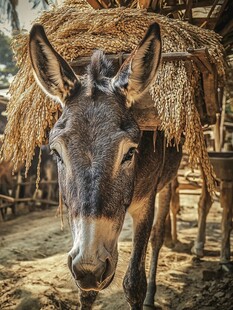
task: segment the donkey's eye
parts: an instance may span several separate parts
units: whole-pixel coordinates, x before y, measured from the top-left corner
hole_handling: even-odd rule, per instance
[[[63,163],[63,161],[60,155],[56,149],[52,149],[50,153],[52,156],[53,154],[53,158],[58,162]]]
[[[135,147],[131,147],[128,151],[124,156],[121,163],[122,164],[125,162],[130,161],[132,160],[134,153],[135,155],[136,149]]]

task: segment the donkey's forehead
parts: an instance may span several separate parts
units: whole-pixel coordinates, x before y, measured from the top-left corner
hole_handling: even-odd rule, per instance
[[[101,139],[114,141],[120,137],[129,139],[137,143],[139,138],[139,129],[130,111],[125,106],[120,97],[113,94],[107,94],[99,90],[94,96],[86,94],[86,86],[84,85],[81,92],[73,97],[72,101],[66,106],[64,107],[62,115],[55,125],[50,134],[50,141],[54,140],[57,136],[64,136],[69,137],[69,140],[74,138],[76,139],[88,141],[90,139],[94,141]]]
[[[79,77],[80,83],[80,87],[67,102],[65,106],[61,117],[56,124],[50,135],[51,140],[57,136],[63,135],[67,136],[71,136],[75,135],[77,139],[81,139],[85,138],[86,142],[90,137],[93,141],[93,136],[108,139],[114,139],[115,136],[119,137],[119,135],[130,139],[133,141],[137,141],[139,136],[139,131],[136,123],[130,111],[126,106],[126,99],[123,93],[120,92],[116,89],[112,88],[111,81],[112,69],[111,64],[106,58],[102,51],[96,51],[91,58],[91,62],[87,70],[87,74]]]

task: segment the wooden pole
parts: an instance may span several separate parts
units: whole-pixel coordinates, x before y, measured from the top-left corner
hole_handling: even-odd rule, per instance
[[[221,117],[219,113],[217,113],[216,116],[216,123],[214,127],[214,135],[215,141],[214,139],[215,146],[215,150],[216,152],[220,152],[221,150],[220,133],[220,125]]]

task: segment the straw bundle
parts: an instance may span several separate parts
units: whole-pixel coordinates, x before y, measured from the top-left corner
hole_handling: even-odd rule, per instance
[[[224,64],[222,47],[219,42],[219,36],[213,32],[195,27],[189,24],[137,9],[125,9],[121,8],[96,11],[83,1],[68,0],[60,7],[53,7],[49,12],[45,12],[36,21],[44,26],[49,39],[56,49],[67,61],[71,61],[80,56],[90,56],[94,49],[100,49],[110,54],[132,51],[143,36],[147,28],[152,22],[156,21],[160,24],[163,41],[163,52],[171,52],[186,51],[188,47],[196,48],[207,47],[211,56],[210,61],[217,65],[219,82],[224,80]],[[12,160],[16,169],[21,162],[26,162],[26,169],[29,168],[34,152],[35,146],[40,146],[47,141],[48,131],[52,128],[58,117],[60,107],[44,95],[35,82],[32,72],[27,49],[28,34],[21,34],[13,41],[13,47],[20,69],[13,82],[10,89],[11,98],[7,109],[8,119],[2,151],[3,158]],[[191,72],[186,67],[184,61],[174,61],[172,62],[164,62],[161,67],[157,78],[151,87],[150,92],[155,104],[161,123],[161,129],[165,131],[168,144],[174,139],[178,144],[182,133],[186,135],[186,148],[190,155],[190,162],[193,168],[196,164],[201,163],[207,179],[209,190],[213,191],[214,187],[213,176],[213,171],[205,148],[200,119],[195,105],[196,93],[201,91],[199,70],[193,62]]]

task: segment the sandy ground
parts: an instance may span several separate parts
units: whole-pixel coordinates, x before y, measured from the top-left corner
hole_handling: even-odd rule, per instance
[[[69,273],[66,263],[67,253],[71,246],[71,236],[66,221],[64,231],[60,231],[60,219],[55,217],[56,208],[45,210],[38,210],[13,218],[9,216],[7,221],[0,223],[0,309],[34,310],[41,309],[78,309],[78,296],[77,289]],[[181,195],[181,210],[178,224],[179,242],[174,249],[163,247],[160,256],[157,281],[158,285],[157,300],[164,310],[170,309],[175,310],[195,309],[200,310],[233,310],[233,276],[220,271],[219,264],[221,206],[215,202],[208,217],[206,247],[206,257],[201,260],[194,259],[189,253],[197,232],[197,204],[198,196],[189,196]],[[94,310],[120,310],[129,309],[124,297],[122,286],[122,280],[131,251],[131,218],[127,216],[119,244],[120,253],[117,273],[112,285],[107,289],[99,294],[99,299],[95,302]]]

